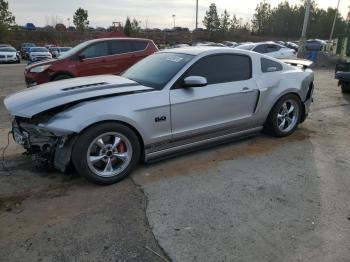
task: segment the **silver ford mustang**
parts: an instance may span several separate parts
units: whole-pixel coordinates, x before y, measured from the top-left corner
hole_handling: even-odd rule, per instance
[[[254,52],[236,49],[209,47],[187,47],[157,53],[146,58],[133,66],[121,76],[106,75],[78,78],[48,83],[7,97],[4,102],[7,109],[14,118],[12,131],[14,139],[39,161],[49,164],[62,171],[72,162],[79,173],[91,181],[100,184],[110,184],[125,178],[140,160],[149,161],[215,143],[223,142],[234,138],[251,135],[261,131],[280,137],[290,135],[307,116],[312,98],[314,73],[309,69],[295,66],[306,63],[294,60],[283,62]]]

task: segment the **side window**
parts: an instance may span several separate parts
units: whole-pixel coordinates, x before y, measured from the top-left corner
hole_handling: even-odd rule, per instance
[[[129,41],[111,41],[110,44],[110,54],[113,55],[119,54],[128,53],[133,51],[131,42]]]
[[[281,71],[283,68],[281,64],[279,63],[266,58],[261,58],[261,69],[263,73],[272,72]]]
[[[136,51],[141,51],[145,50],[148,44],[148,42],[144,41],[134,41],[133,44],[133,50]]]
[[[264,44],[262,44],[257,46],[252,50],[259,53],[266,53],[266,45]]]
[[[91,58],[104,56],[108,55],[108,46],[107,42],[101,42],[99,43],[93,44],[82,51],[81,55],[85,56],[85,58]]]
[[[250,57],[244,55],[225,54],[221,55],[208,56],[196,62],[192,67],[186,74],[186,76],[202,76],[207,78],[208,84],[213,84],[245,80],[251,78],[251,62]]]
[[[271,52],[275,52],[281,49],[281,47],[277,45],[269,44],[268,43],[266,50],[267,53]]]

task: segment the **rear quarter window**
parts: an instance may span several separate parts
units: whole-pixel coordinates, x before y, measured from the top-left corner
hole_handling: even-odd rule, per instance
[[[141,51],[145,50],[148,44],[148,42],[144,41],[134,41],[133,44],[133,50],[136,51]]]
[[[274,72],[278,71],[282,71],[283,69],[283,65],[275,61],[265,58],[261,58],[261,69],[263,73]]]

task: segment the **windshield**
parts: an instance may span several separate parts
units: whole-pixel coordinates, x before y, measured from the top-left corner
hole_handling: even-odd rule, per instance
[[[0,48],[0,52],[15,52],[17,51],[13,48],[7,48],[9,47],[5,48]]]
[[[133,66],[125,72],[122,76],[135,81],[143,85],[158,89],[163,88],[180,69],[184,67],[193,57],[192,55],[173,53],[157,53],[149,56]]]
[[[58,59],[62,60],[60,59],[65,59],[75,54],[87,46],[91,43],[91,41],[88,41],[84,42],[70,49],[58,58]]]
[[[30,52],[47,52],[49,51],[45,48],[43,47],[36,47],[34,48],[30,48]]]

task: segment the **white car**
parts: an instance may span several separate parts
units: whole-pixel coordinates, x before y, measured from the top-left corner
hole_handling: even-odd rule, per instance
[[[271,42],[261,42],[263,43],[258,43],[246,44],[238,46],[235,48],[246,50],[248,50],[263,54],[279,59],[292,59],[297,57],[296,52],[295,50],[291,49],[279,44]]]
[[[15,62],[20,63],[20,58],[15,48],[11,47],[3,47],[1,48],[0,49],[0,63],[6,63]]]
[[[43,47],[33,47],[29,49],[29,61],[32,62],[37,62],[43,60],[52,59],[52,55],[51,54],[48,50],[47,48]]]

